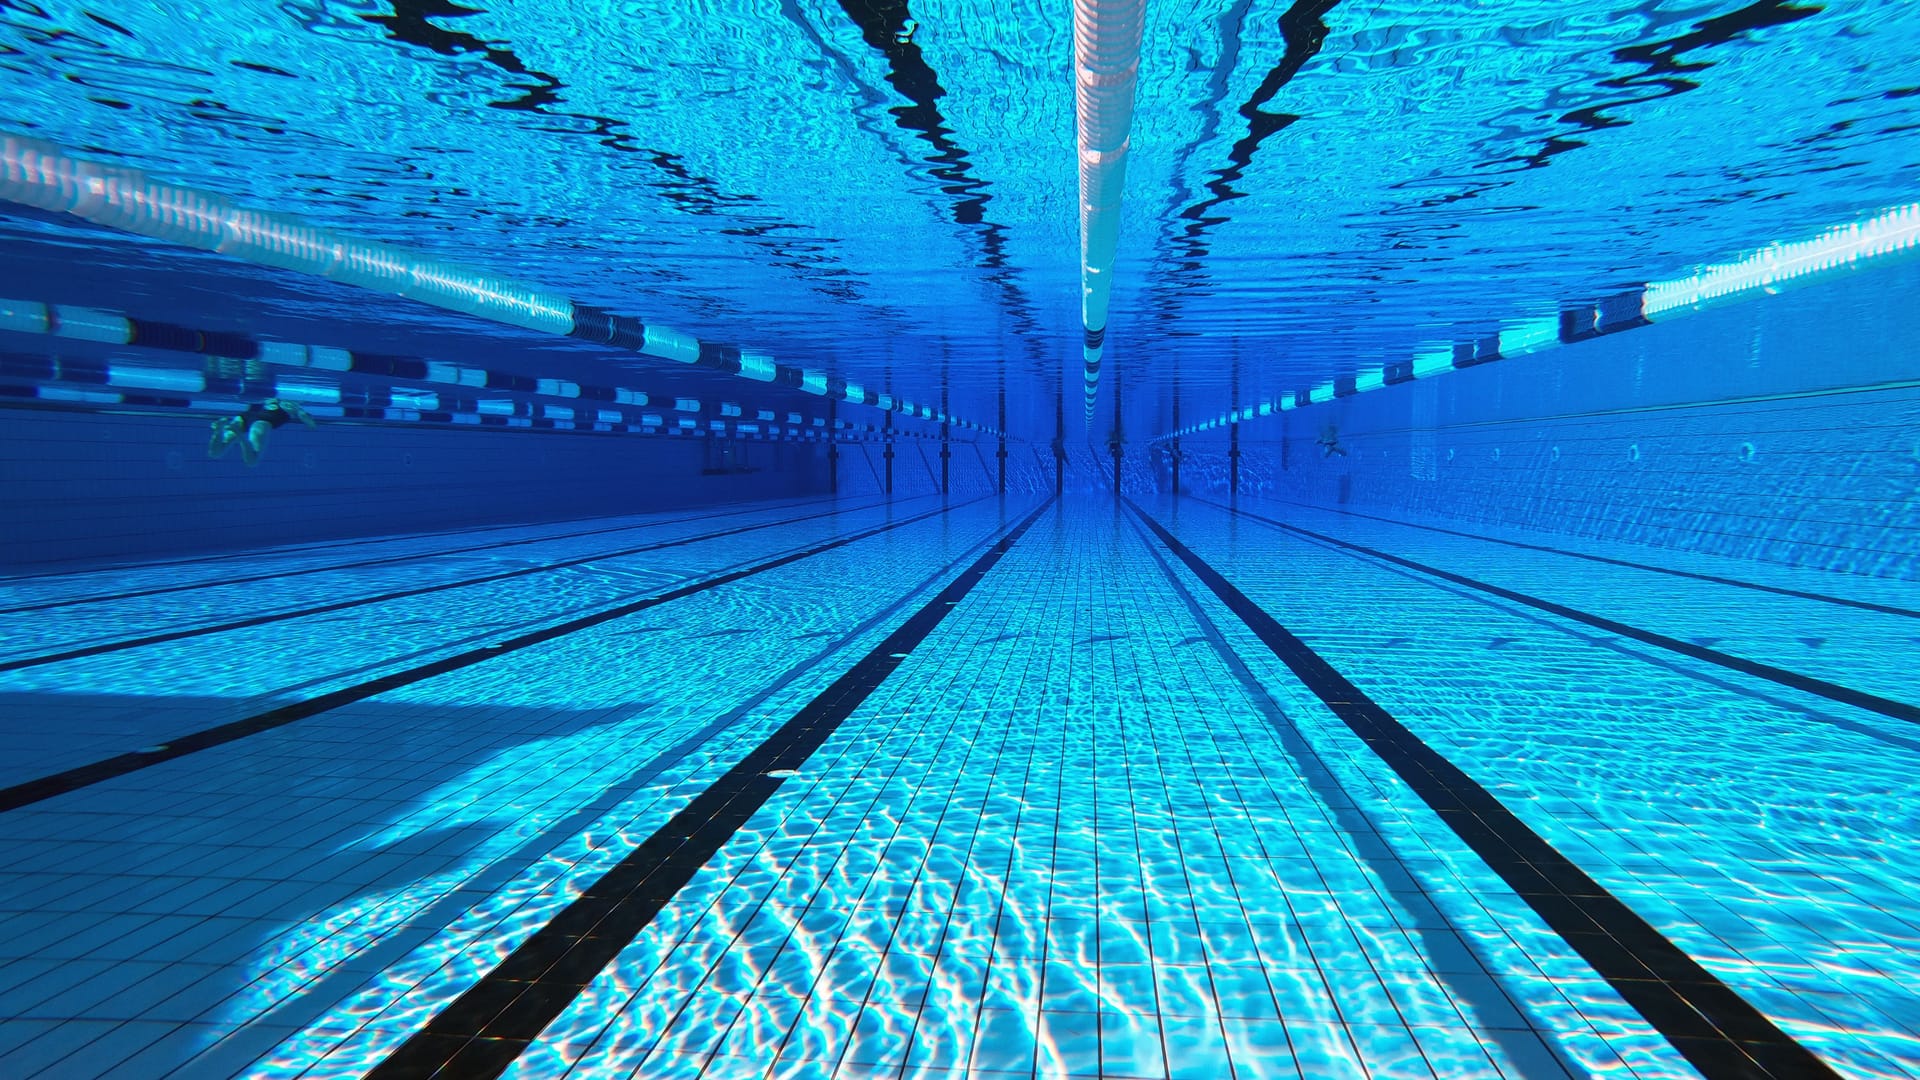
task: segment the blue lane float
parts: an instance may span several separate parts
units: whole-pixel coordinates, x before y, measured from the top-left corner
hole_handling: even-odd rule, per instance
[[[880,426],[786,411],[784,427],[773,409],[682,397],[656,403],[644,390],[528,376],[435,359],[283,341],[162,323],[107,309],[0,298],[0,331],[192,356],[198,365],[189,367],[147,356],[61,356],[0,350],[0,398],[70,407],[115,407],[227,413],[240,401],[268,395],[298,402],[319,418],[643,434],[706,435],[755,439],[861,441],[880,437]],[[931,431],[894,431],[895,437],[932,438]],[[666,411],[693,415],[662,418]]]
[[[1278,412],[1292,410],[1364,392],[1639,328],[1724,304],[1770,294],[1828,275],[1920,250],[1920,202],[1885,210],[1863,221],[1829,228],[1814,238],[1769,246],[1735,260],[1702,267],[1683,277],[1654,282],[1597,300],[1562,303],[1557,315],[1509,324],[1494,335],[1437,346],[1373,371],[1338,377],[1313,387],[1305,387],[1156,436],[1153,441],[1176,439]]]
[[[9,133],[0,134],[0,200],[73,215],[102,226],[397,296],[509,326],[583,340],[837,400],[843,400],[997,436],[997,429],[874,391],[826,372],[780,364],[767,355],[718,343],[591,305],[534,285],[307,224],[293,216],[241,207],[222,196],[153,179],[139,170],[78,158],[54,144]]]
[[[1121,217],[1121,198],[1124,187],[1144,26],[1144,0],[1076,0],[1073,6],[1075,87],[1080,223],[1081,292],[1083,332],[1083,378],[1087,421],[1091,426],[1099,385]]]

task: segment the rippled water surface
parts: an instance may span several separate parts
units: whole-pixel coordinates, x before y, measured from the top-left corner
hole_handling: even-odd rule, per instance
[[[957,412],[983,415],[1001,363],[1011,363],[1016,420],[1039,426],[1063,362],[1079,359],[1070,24],[1062,4],[938,0],[667,3],[236,0],[216,4],[12,3],[0,9],[0,125],[338,227],[484,265],[717,339],[767,349],[792,362],[866,371],[897,363],[902,390],[929,392],[936,360],[953,366]],[[1920,17],[1907,2],[1411,2],[1407,0],[1167,0],[1150,4],[1111,337],[1123,384],[1164,389],[1178,371],[1199,412],[1222,404],[1235,353],[1244,387],[1289,387],[1405,357],[1419,346],[1613,291],[1911,200],[1920,84]],[[1145,412],[1134,429],[1165,426]]]

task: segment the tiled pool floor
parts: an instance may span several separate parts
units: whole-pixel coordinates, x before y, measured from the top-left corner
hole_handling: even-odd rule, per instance
[[[711,1076],[1513,1077],[1746,1075],[1809,1051],[1841,1076],[1920,1076],[1920,732],[1911,719],[1920,589],[1640,548],[1454,532],[1273,504],[1210,505],[848,499],[422,536],[7,580],[0,598],[0,1075],[25,1078],[420,1075]],[[1475,854],[1487,831],[1436,808],[1381,741],[1356,733],[1343,692],[1380,710],[1646,924],[1646,935],[1566,934],[1568,917]],[[1686,992],[1731,997],[1774,1033],[1628,1004],[1661,971],[1620,972],[1664,940],[1705,969]],[[1279,654],[1196,562],[1296,638],[1306,654]]]

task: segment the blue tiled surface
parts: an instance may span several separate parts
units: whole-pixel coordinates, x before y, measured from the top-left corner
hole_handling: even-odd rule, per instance
[[[1920,940],[1920,909],[1908,897],[1920,854],[1910,843],[1920,745],[1910,724],[1728,672],[1307,541],[1188,500],[1178,507],[1179,532],[1205,557],[1236,569],[1240,586],[1430,743],[1502,797],[1524,820],[1796,1037],[1854,1075],[1901,1075],[1920,1067],[1913,960]],[[1886,644],[1897,618],[1860,612],[1822,622],[1807,601],[1679,581],[1647,581],[1644,572],[1567,570],[1547,581],[1535,561],[1503,551],[1465,551],[1450,537],[1418,539],[1361,522],[1342,529],[1402,554],[1514,584],[1536,574],[1526,587],[1682,639],[1710,626],[1729,636],[1719,648],[1752,652],[1773,663],[1876,686],[1908,702],[1920,697],[1899,649]],[[1825,650],[1790,651],[1796,626],[1824,625],[1833,636]],[[1340,592],[1280,588],[1275,571],[1344,582]],[[1839,1020],[1821,994],[1847,1001],[1853,1015]],[[1304,514],[1293,519],[1334,529],[1328,515]]]
[[[1474,531],[1517,532],[1657,549],[1653,560],[1713,557],[1909,582],[1920,576],[1920,394],[1913,380],[1910,314],[1920,293],[1920,271],[1908,260],[1870,281],[1851,277],[1537,354],[1518,357],[1239,424],[1241,495],[1435,521]],[[1183,491],[1225,496],[1231,475],[1224,429],[1181,440]],[[1172,478],[1162,448],[1134,447],[1127,462],[1129,490],[1167,492]],[[1271,397],[1271,387],[1250,381],[1242,405]],[[1342,452],[1333,454],[1317,442],[1331,429]]]
[[[6,418],[9,443],[0,457],[0,502],[11,508],[9,528],[0,533],[0,569],[10,572],[61,570],[80,565],[127,564],[164,553],[183,557],[248,548],[475,525],[645,513],[661,505],[731,508],[733,504],[828,491],[822,447],[762,443],[735,451],[756,469],[711,476],[701,470],[709,451],[704,440],[564,438],[529,444],[523,432],[396,429],[332,424],[323,434],[295,426],[276,433],[257,469],[206,457],[207,421],[198,416],[54,414],[15,409]],[[646,476],[646,484],[609,482],[610,478]],[[20,336],[9,334],[0,347],[20,349]]]
[[[810,763],[802,782],[786,787],[521,1061],[514,1075],[643,1076],[705,1051],[837,1074],[961,1067],[1017,1075],[1404,1075],[1544,1075],[1521,1068],[1579,1069],[1574,1045],[1597,1030],[1560,998],[1568,1040],[1510,999],[1498,954],[1470,945],[1428,899],[1421,879],[1463,894],[1487,882],[1464,877],[1425,847],[1417,879],[1265,693],[1236,679],[1134,534],[1097,503],[1042,522],[989,579],[996,587],[970,598]],[[1668,1056],[1641,1053],[1642,1075],[1686,1075]],[[1610,994],[1591,974],[1568,973],[1567,984],[1602,1003]],[[1617,1001],[1593,1018],[1631,1028]]]
[[[689,554],[697,571],[706,569],[698,554],[673,548],[628,555],[632,549],[673,543],[717,532],[761,528],[763,545],[782,545],[846,523],[849,514],[881,505],[876,499],[840,504],[824,502],[733,517],[680,516],[610,533],[604,523],[558,531],[552,540],[308,574],[284,579],[251,580],[97,603],[70,604],[50,618],[34,597],[52,592],[44,579],[0,598],[0,608],[28,608],[0,613],[0,662],[243,621],[301,616],[301,635],[322,622],[345,634],[355,627],[376,627],[386,633],[398,626],[432,623],[436,630],[463,616],[476,625],[507,596],[520,611],[588,610],[679,583]],[[179,667],[205,666],[207,651],[194,642],[171,650],[189,659],[172,662]],[[581,559],[582,564],[467,586],[461,583]],[[344,611],[305,615],[313,606],[355,604]],[[289,639],[285,630],[264,630],[257,636],[270,643]],[[234,579],[258,576],[228,565],[223,571]],[[169,662],[143,653],[141,666]],[[758,550],[749,539],[742,544],[742,558]],[[380,602],[379,596],[435,590]],[[358,551],[341,562],[370,561]],[[124,588],[123,592],[151,591],[148,586]],[[241,652],[251,646],[236,632]],[[371,645],[353,650],[356,655],[368,655]]]
[[[1242,510],[1654,633],[1896,700],[1920,701],[1920,677],[1903,658],[1920,640],[1920,618],[1899,612],[1920,612],[1920,587],[1906,581],[1812,573],[1796,568],[1705,556],[1677,560],[1662,553],[1649,563],[1646,550],[1632,545],[1576,540],[1564,545],[1553,535],[1497,529],[1478,534],[1557,550],[1530,550],[1327,509],[1244,498],[1237,504]],[[1565,552],[1575,552],[1786,589],[1895,608],[1892,612],[1843,605],[1812,597],[1783,595],[1630,566],[1589,567]],[[1866,720],[1898,733],[1912,726],[1869,716]],[[1490,638],[1488,647],[1497,649],[1520,644]]]
[[[0,640],[0,657],[21,659],[88,645],[376,596],[396,590],[443,584],[760,523],[795,522],[705,543],[592,561],[554,571],[356,606],[299,619],[167,642],[0,674],[0,729],[11,752],[0,768],[0,783],[14,782],[143,746],[362,680],[379,673],[514,636],[574,616],[652,595],[678,585],[938,505],[909,499],[892,504],[868,499],[804,504],[715,519],[672,515],[671,524],[629,532],[568,537],[582,527],[535,532],[561,534],[551,541],[439,558],[429,555],[385,566],[152,596],[12,616]],[[172,573],[133,570],[98,575],[102,592],[137,591],[174,578]],[[73,579],[35,579],[8,591],[10,607],[33,604]],[[356,544],[350,554],[300,553],[291,559],[303,569],[327,560],[358,561],[367,554]],[[60,698],[61,727],[52,731],[41,719],[48,697]],[[697,631],[710,634],[738,629],[741,616]],[[658,627],[643,620],[620,630],[638,637]],[[489,533],[447,546],[468,547],[500,540]],[[235,568],[235,576],[256,576],[260,570]]]
[[[144,1004],[122,1009],[112,969],[128,953],[167,962],[190,959],[222,967],[212,1000],[190,1017],[218,1025],[322,1027],[327,1009],[409,956],[425,957],[412,983],[440,968],[448,942],[529,930],[565,887],[551,882],[621,842],[636,813],[666,813],[699,786],[686,778],[752,734],[754,700],[789,679],[815,679],[874,616],[890,615],[937,571],[990,534],[1000,511],[971,506],[625,620],[304,722],[5,815],[6,850],[45,860],[8,870],[0,911],[35,922],[65,916],[10,939],[8,950],[29,963],[43,950],[110,953],[96,973],[97,1007],[118,1018],[144,1015]],[[764,542],[720,544],[705,553],[708,572],[768,553]],[[843,520],[837,532],[879,523],[885,510]],[[820,538],[788,532],[774,546],[787,551]],[[676,549],[675,558],[692,570],[693,549]],[[747,632],[712,638],[714,626]],[[69,857],[55,860],[53,845],[65,842]],[[60,1016],[94,1015],[64,1006]]]
[[[514,1077],[1125,1077],[1685,1077],[1693,1070],[1199,583],[1108,499],[1052,509],[515,1063]],[[985,501],[657,608],[0,816],[0,1074],[27,1077],[353,1076],[381,1060],[902,621],[1032,503]],[[1910,900],[1916,739],[1900,725],[1473,594],[1190,501],[1148,507],[1202,556],[1649,921],[1848,1077],[1919,1072],[1920,910]],[[1814,603],[1270,503],[1254,511],[1674,636],[1721,636],[1724,649],[1910,698],[1893,615],[1832,616]],[[63,686],[19,685],[23,718],[82,719],[96,684],[136,738],[232,707],[310,693],[374,669],[339,625],[290,622],[275,648],[226,643],[219,669],[69,661]],[[618,593],[750,563],[884,520],[878,508],[596,564],[549,592],[485,592],[404,633],[391,658],[601,605]],[[546,525],[515,559],[559,558],[618,545]],[[31,584],[72,595],[176,578],[159,568]],[[418,555],[498,537],[490,532],[368,546]],[[304,578],[330,598],[383,587],[343,570]],[[334,555],[303,550],[245,560],[249,572],[309,567]],[[19,776],[42,775],[68,758],[18,760]],[[1847,580],[1751,566],[1838,590]],[[774,506],[730,521],[798,515]],[[366,640],[393,639],[377,612]],[[901,502],[896,519],[937,504]]]

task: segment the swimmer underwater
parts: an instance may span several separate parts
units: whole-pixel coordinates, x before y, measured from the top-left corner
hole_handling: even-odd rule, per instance
[[[310,428],[318,427],[315,421],[299,404],[279,398],[269,398],[259,403],[249,405],[244,412],[231,416],[220,417],[212,422],[212,436],[208,446],[208,457],[219,458],[236,442],[240,445],[242,458],[246,466],[254,466],[264,452],[266,437],[270,431],[289,422],[297,421]]]

